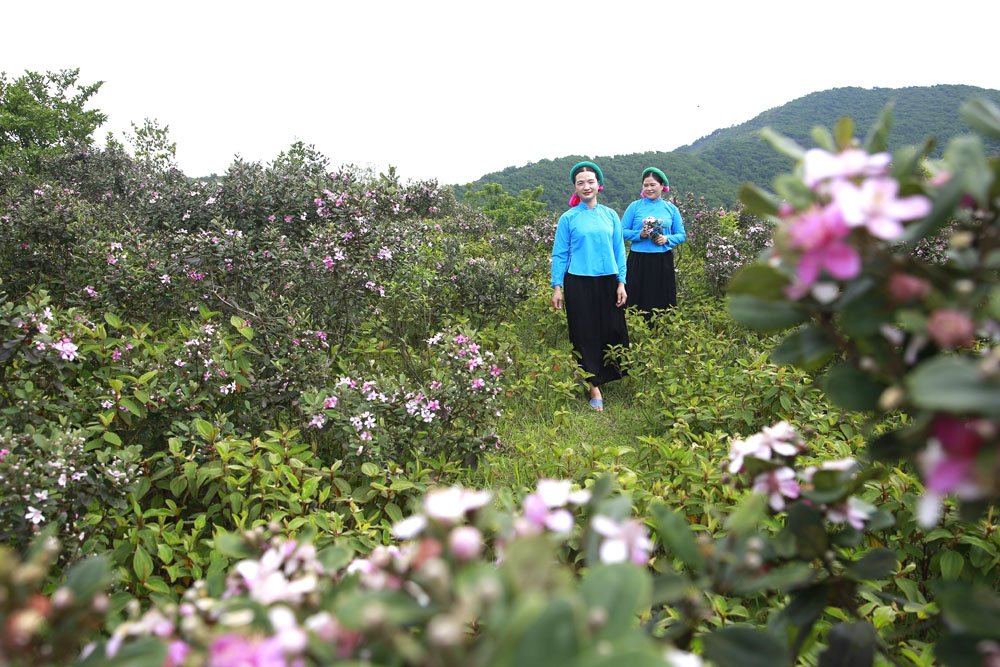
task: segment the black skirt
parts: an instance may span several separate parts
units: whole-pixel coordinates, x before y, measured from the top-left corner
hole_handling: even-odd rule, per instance
[[[636,306],[648,320],[656,309],[666,309],[675,307],[677,299],[673,251],[659,253],[641,252],[630,252],[627,261],[627,291],[628,295],[627,306]]]
[[[629,346],[629,340],[623,308],[616,307],[618,279],[615,275],[591,277],[566,273],[564,280],[564,302],[568,325],[569,337],[574,350],[579,356],[579,362],[584,371],[593,376],[587,380],[597,386],[621,378],[626,372],[615,362],[605,362],[605,354],[611,345]]]

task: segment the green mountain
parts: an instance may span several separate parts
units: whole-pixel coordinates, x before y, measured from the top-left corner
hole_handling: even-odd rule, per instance
[[[735,203],[739,184],[748,181],[767,187],[776,175],[791,168],[791,161],[775,152],[759,138],[760,128],[770,127],[794,139],[804,146],[813,146],[809,131],[816,125],[830,127],[845,115],[854,118],[857,136],[863,137],[875,123],[886,104],[893,103],[893,123],[889,139],[890,150],[922,142],[928,135],[937,138],[933,155],[938,156],[952,137],[969,131],[959,117],[958,109],[962,102],[973,97],[983,97],[1000,105],[1000,91],[962,85],[937,85],[928,87],[886,88],[868,89],[853,87],[816,92],[764,112],[742,124],[714,132],[674,151],[610,156],[573,156],[541,161],[488,174],[469,184],[455,187],[456,195],[461,198],[467,190],[479,191],[485,183],[500,183],[507,192],[514,194],[543,185],[542,199],[552,211],[564,211],[572,191],[568,176],[569,169],[577,162],[588,158],[600,165],[605,175],[605,189],[600,201],[620,212],[639,195],[638,177],[644,167],[659,166],[671,180],[671,194],[681,196],[688,192],[704,197],[709,204],[729,206]],[[986,142],[989,152],[1000,152],[1000,142]]]

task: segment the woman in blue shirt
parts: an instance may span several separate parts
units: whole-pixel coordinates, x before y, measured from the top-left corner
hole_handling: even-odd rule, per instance
[[[651,166],[642,172],[642,198],[629,205],[622,217],[623,237],[631,242],[627,265],[629,280],[629,292],[628,305],[637,307],[649,322],[655,310],[667,309],[676,306],[676,285],[672,249],[687,239],[679,209],[675,205],[664,200],[662,195],[669,191],[669,181],[660,169]]]
[[[616,211],[597,203],[597,194],[603,187],[603,175],[595,163],[584,161],[574,166],[570,173],[575,190],[569,209],[559,219],[552,252],[552,305],[559,311],[565,305],[570,340],[590,383],[590,405],[597,410],[603,410],[603,397],[599,385],[621,378],[624,372],[617,364],[604,362],[608,346],[629,344],[623,308],[627,299],[625,250],[621,223]]]

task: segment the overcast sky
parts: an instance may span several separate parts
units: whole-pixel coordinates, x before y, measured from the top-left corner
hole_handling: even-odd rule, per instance
[[[122,131],[150,116],[169,127],[181,169],[191,177],[225,171],[235,155],[268,163],[297,139],[313,144],[337,166],[349,162],[382,168],[394,164],[404,179],[436,178],[443,183],[464,183],[505,167],[573,154],[595,156],[671,150],[814,91],[844,86],[879,87],[955,84],[1000,88],[995,30],[1000,23],[1000,3],[995,0],[907,1],[873,0],[812,3],[801,0],[605,1],[520,0],[492,1],[268,1],[16,2],[4,0],[0,67],[10,78],[24,72],[80,67],[82,82],[105,81],[92,103],[111,118],[98,134]]]

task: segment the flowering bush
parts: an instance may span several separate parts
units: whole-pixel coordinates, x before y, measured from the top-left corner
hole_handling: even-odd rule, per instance
[[[325,391],[303,395],[303,408],[308,427],[322,432],[336,444],[331,456],[350,458],[404,461],[413,456],[436,457],[440,455],[473,464],[484,449],[494,450],[500,443],[492,428],[501,413],[498,396],[503,388],[503,370],[510,360],[501,352],[485,349],[472,338],[456,329],[434,335],[425,342],[426,351],[411,358],[411,370],[418,379],[419,387],[411,389],[394,381],[381,382],[343,376]]]
[[[771,142],[800,161],[796,176],[777,180],[781,201],[757,189],[746,188],[742,195],[749,208],[780,221],[775,246],[765,261],[742,270],[729,285],[729,310],[737,321],[757,329],[776,331],[799,325],[772,353],[772,359],[816,370],[833,363],[822,379],[826,396],[846,409],[884,414],[903,409],[910,418],[870,442],[869,457],[882,460],[910,459],[921,473],[925,486],[917,514],[926,530],[938,525],[948,495],[959,499],[963,516],[974,517],[1000,496],[996,460],[1000,452],[999,311],[996,252],[998,234],[997,197],[1000,186],[1000,158],[986,158],[978,136],[955,138],[940,162],[923,162],[921,149],[905,149],[892,156],[882,151],[888,115],[862,148],[852,138],[853,124],[843,120],[833,134],[819,129],[814,134],[821,147],[805,151],[772,133]],[[958,603],[964,596],[981,614],[998,600],[969,582],[937,587],[940,603],[955,632],[937,643],[940,657],[950,665],[963,650],[984,651],[982,640],[997,640],[995,631],[984,631]],[[922,262],[910,250],[953,220],[954,229],[943,266]],[[963,106],[963,118],[990,137],[1000,136],[1000,109],[975,101]],[[788,478],[784,487],[773,475],[767,487],[784,496],[792,487]],[[849,507],[835,510],[837,516],[849,517]]]

